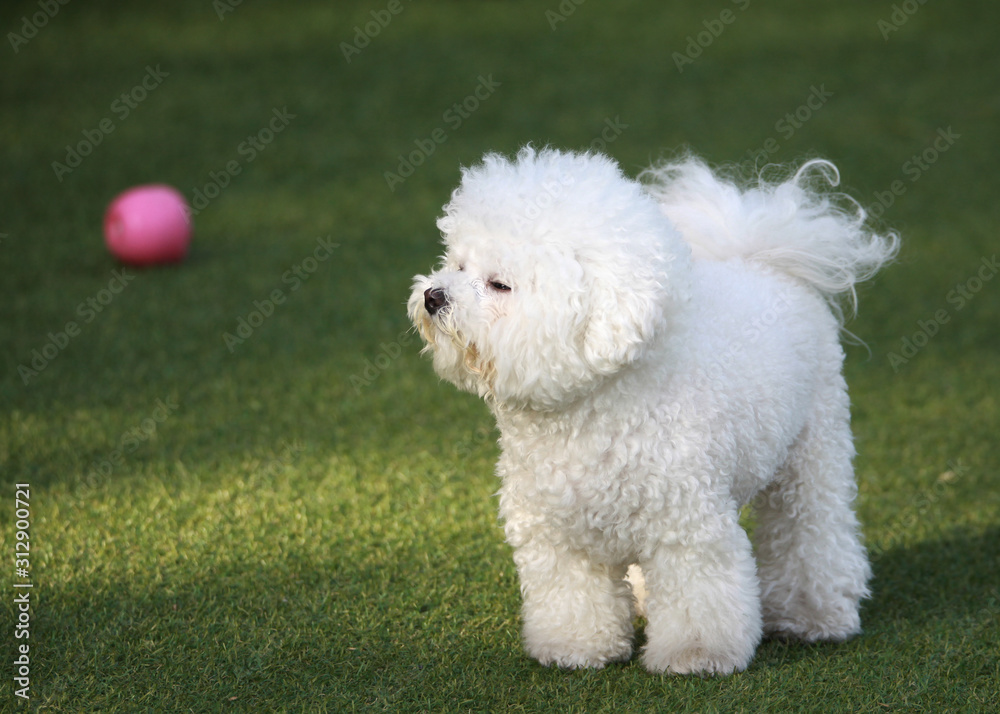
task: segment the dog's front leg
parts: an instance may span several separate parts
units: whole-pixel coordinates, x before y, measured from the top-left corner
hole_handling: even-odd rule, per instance
[[[555,665],[565,668],[601,668],[610,662],[628,660],[632,652],[632,599],[630,590],[624,579],[624,567],[614,568],[588,558],[586,554],[568,546],[555,533],[536,525],[533,534],[515,547],[514,557],[521,583],[524,642],[528,654],[544,665]]]
[[[760,593],[750,541],[738,522],[738,517],[735,511],[709,520],[713,523],[702,523],[697,532],[661,544],[650,559],[641,563],[648,592],[647,611],[647,643],[643,653],[643,663],[649,671],[679,674],[725,675],[747,668],[762,635]]]

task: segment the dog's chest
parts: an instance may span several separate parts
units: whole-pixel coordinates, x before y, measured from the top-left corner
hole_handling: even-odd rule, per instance
[[[648,520],[652,512],[662,518],[662,501],[655,480],[650,478],[649,455],[640,449],[635,439],[625,435],[612,439],[561,438],[502,439],[503,451],[497,471],[503,480],[501,491],[501,514],[505,521],[508,538],[515,547],[536,528],[543,528],[558,535],[573,547],[587,550],[602,558],[626,560],[640,547],[644,536],[649,533]]]

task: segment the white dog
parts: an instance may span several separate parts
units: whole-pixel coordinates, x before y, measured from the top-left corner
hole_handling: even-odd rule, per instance
[[[812,641],[844,639],[860,631],[859,601],[866,596],[870,570],[851,503],[855,496],[847,387],[842,376],[840,300],[846,295],[853,310],[855,283],[871,276],[896,253],[899,238],[867,231],[864,210],[843,196],[818,190],[839,180],[831,163],[810,161],[784,181],[741,187],[691,157],[649,169],[639,181],[627,179],[609,157],[528,148],[511,161],[494,154],[464,174],[438,222],[447,249],[438,271],[417,278],[407,308],[441,377],[486,399],[500,427],[500,510],[521,581],[525,648],[539,663],[570,668],[595,667],[630,658],[638,594],[645,589],[646,644],[642,662],[652,672],[723,674],[746,669],[763,633]],[[741,507],[754,501],[756,558],[739,520]],[[641,567],[645,588],[625,578],[631,565]]]

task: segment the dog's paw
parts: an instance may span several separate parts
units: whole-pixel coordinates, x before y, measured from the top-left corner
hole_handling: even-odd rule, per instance
[[[747,668],[750,658],[735,656],[731,653],[712,652],[701,646],[693,645],[685,648],[671,648],[662,652],[648,646],[643,653],[642,661],[648,671],[659,674],[696,675],[702,676],[729,675]]]
[[[632,639],[621,637],[599,644],[592,642],[572,642],[556,643],[552,642],[527,644],[528,654],[544,666],[555,666],[565,669],[600,669],[611,663],[630,660],[632,653]]]
[[[537,661],[544,666],[555,666],[566,670],[589,669],[601,669],[609,664],[628,661],[631,657],[631,647],[627,651],[607,653],[565,653],[558,655],[536,657]]]
[[[831,641],[835,642],[847,640],[861,632],[860,616],[855,607],[832,609],[825,613],[796,613],[792,614],[782,613],[765,613],[764,634],[777,639],[796,639],[806,642]]]
[[[831,641],[843,641],[861,633],[861,623],[859,611],[860,601],[869,594],[862,578],[854,587],[837,590],[832,588],[823,589],[815,588],[807,595],[804,588],[796,591],[786,587],[769,587],[762,601],[762,611],[765,635],[776,639],[794,639],[806,642]]]

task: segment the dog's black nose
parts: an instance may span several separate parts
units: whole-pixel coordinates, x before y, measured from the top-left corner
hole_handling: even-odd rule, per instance
[[[444,290],[437,288],[428,288],[424,293],[424,298],[425,308],[430,315],[434,315],[442,308],[447,305],[448,301]]]

